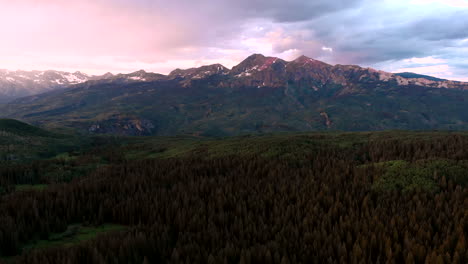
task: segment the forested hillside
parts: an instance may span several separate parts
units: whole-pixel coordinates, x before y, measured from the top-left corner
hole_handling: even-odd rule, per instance
[[[39,160],[32,164],[1,166],[0,175],[4,191],[0,199],[0,262],[13,263],[398,263],[468,263],[466,240],[468,233],[468,135],[463,133],[427,132],[393,132],[373,133],[315,133],[251,136],[220,139],[185,137],[157,138],[102,138],[96,148],[61,155],[51,160]],[[67,178],[44,178],[52,170],[59,172],[72,171],[76,168],[88,168]]]
[[[45,130],[16,120],[8,119],[0,119],[0,165],[10,161],[17,162],[30,161],[43,158],[49,158],[61,153],[70,151],[78,147],[86,145],[88,141],[86,137],[82,137],[78,135],[57,133]]]

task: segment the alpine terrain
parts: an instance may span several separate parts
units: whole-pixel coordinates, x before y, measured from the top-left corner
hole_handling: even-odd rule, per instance
[[[66,79],[53,78],[48,89],[53,91],[17,99],[0,109],[1,117],[19,119],[34,124],[49,127],[69,127],[88,133],[104,133],[128,135],[165,135],[182,134],[219,136],[252,133],[287,131],[343,130],[350,131],[400,129],[425,130],[455,130],[468,128],[468,83],[446,80],[410,73],[395,74],[354,65],[331,65],[303,56],[291,61],[255,54],[230,69],[218,64],[188,69],[177,69],[166,75],[138,71],[133,73],[90,78],[83,75],[59,75]],[[62,83],[68,85],[62,89],[53,89]]]

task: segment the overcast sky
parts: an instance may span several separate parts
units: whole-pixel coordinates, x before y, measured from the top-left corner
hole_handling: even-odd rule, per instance
[[[451,79],[468,81],[468,0],[258,0],[34,0],[0,0],[0,68],[32,70],[55,69],[99,74],[107,72],[130,72],[142,69],[155,72],[167,73],[177,67],[184,68],[219,62],[231,68],[253,52],[291,60],[303,54],[332,64],[355,64],[393,72],[410,71]]]

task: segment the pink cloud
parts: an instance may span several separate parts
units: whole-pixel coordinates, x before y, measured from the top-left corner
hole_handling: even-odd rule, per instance
[[[174,21],[162,15],[146,16],[145,14],[137,13],[130,9],[123,12],[119,7],[106,5],[99,1],[66,1],[67,5],[58,1],[24,1],[3,4],[0,13],[0,34],[6,37],[1,46],[0,52],[17,53],[22,54],[39,52],[45,55],[52,53],[57,54],[64,53],[68,54],[107,55],[140,55],[150,52],[161,52],[160,48],[164,48],[177,42],[180,37],[178,30],[183,28]]]
[[[217,34],[216,26],[211,30],[204,30],[204,21],[198,21],[183,10],[166,9],[164,5],[155,6],[161,1],[154,1],[150,9],[140,6],[131,1],[84,0],[80,1],[36,0],[0,1],[0,35],[3,39],[0,43],[0,68],[20,69],[59,69],[72,68],[94,72],[114,71],[125,72],[143,68],[160,72],[168,72],[168,65],[174,65],[176,61],[182,63],[176,67],[191,67],[198,61],[206,60],[200,47],[205,45],[206,40],[216,40],[209,34]],[[229,61],[229,56],[219,58],[220,61]]]
[[[324,45],[313,39],[312,32],[305,30],[291,30],[272,23],[268,20],[250,20],[240,21],[228,12],[221,12],[217,9],[224,6],[205,0],[195,4],[177,4],[160,1],[96,0],[69,1],[47,0],[28,0],[8,1],[0,0],[0,35],[4,41],[0,42],[0,68],[21,69],[73,69],[97,73],[109,71],[126,72],[142,68],[163,73],[170,71],[169,67],[192,67],[198,65],[200,61],[224,63],[229,67],[239,62],[252,53],[260,53],[291,59],[303,54],[317,58],[325,52],[321,49]],[[196,5],[198,10],[186,10]]]
[[[387,61],[386,50],[388,41],[381,43],[372,35],[372,41],[366,41],[366,30],[373,34],[376,23],[355,24],[355,14],[340,13],[338,17],[329,13],[315,12],[315,6],[299,0],[292,4],[281,1],[224,1],[202,0],[197,1],[181,0],[172,1],[150,0],[0,0],[0,68],[32,70],[56,69],[79,70],[92,73],[115,72],[127,72],[142,69],[165,73],[176,67],[194,67],[201,63],[220,62],[229,67],[239,62],[252,53],[261,53],[289,60],[305,55],[330,63],[351,64],[371,62],[383,58]],[[436,56],[441,54],[434,53],[434,57],[413,58],[393,68],[407,68],[413,64],[449,64],[452,59],[445,61]],[[405,44],[396,45],[397,53],[413,45],[400,41]],[[395,6],[408,6],[402,1],[396,1]],[[300,21],[295,20],[297,13],[302,13]],[[291,17],[285,22],[279,22],[281,18]],[[311,12],[302,12],[308,5]],[[369,21],[374,21],[372,16],[366,16]],[[388,21],[400,21],[393,17]],[[452,4],[462,2],[451,0]],[[382,29],[389,23],[382,23]]]
[[[423,64],[435,64],[446,63],[447,61],[443,59],[440,59],[430,56],[428,57],[417,58],[405,59],[404,62],[406,63]]]

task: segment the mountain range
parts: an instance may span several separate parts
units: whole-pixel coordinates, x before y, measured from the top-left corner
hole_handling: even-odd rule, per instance
[[[163,135],[186,134],[223,136],[236,134],[285,131],[346,130],[424,129],[436,129],[453,130],[468,128],[468,83],[447,80],[411,73],[395,74],[355,65],[331,65],[303,56],[291,61],[255,54],[230,69],[218,64],[188,69],[177,69],[166,75],[140,71],[129,74],[94,76],[60,73],[44,82],[49,92],[19,98],[0,108],[0,117],[15,118],[42,126],[59,128],[68,127],[87,133],[104,133],[134,135]]]
[[[162,75],[158,74],[152,74],[140,71],[129,74],[119,74],[115,75],[111,73],[107,73],[103,75],[88,75],[78,71],[73,73],[67,72],[50,70],[44,71],[24,71],[20,70],[14,71],[4,70],[0,70],[0,103],[5,103],[10,102],[17,98],[34,95],[50,91],[65,89],[73,85],[90,81],[120,79],[125,78],[131,81],[147,81],[157,79]],[[144,78],[141,78],[142,74],[145,74]]]
[[[0,70],[0,102],[5,102],[10,101],[16,98],[40,93],[57,89],[64,88],[70,85],[84,82],[89,80],[91,77],[80,72],[70,73],[58,71],[25,71],[17,70],[19,71]]]

